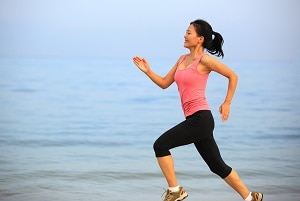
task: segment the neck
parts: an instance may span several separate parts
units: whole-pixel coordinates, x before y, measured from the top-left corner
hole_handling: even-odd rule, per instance
[[[193,60],[194,59],[198,57],[202,54],[203,54],[204,50],[204,48],[202,47],[199,48],[197,47],[193,49],[190,49],[190,56]]]

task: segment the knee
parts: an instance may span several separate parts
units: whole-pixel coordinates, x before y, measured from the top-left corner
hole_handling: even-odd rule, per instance
[[[153,149],[155,153],[159,150],[159,146],[156,140],[153,145]]]
[[[212,172],[217,175],[223,179],[225,178],[231,173],[232,169],[232,168],[224,163],[225,164],[222,164],[210,166],[209,167]]]
[[[156,157],[161,157],[166,156],[171,154],[168,148],[166,147],[157,140],[156,140],[153,145],[153,147]]]

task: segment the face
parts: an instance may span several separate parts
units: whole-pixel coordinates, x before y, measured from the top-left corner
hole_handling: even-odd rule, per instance
[[[203,38],[201,35],[200,37],[198,36],[197,35],[194,25],[190,25],[186,31],[185,35],[184,36],[185,41],[184,42],[184,47],[187,48],[195,47],[196,46],[203,43]]]

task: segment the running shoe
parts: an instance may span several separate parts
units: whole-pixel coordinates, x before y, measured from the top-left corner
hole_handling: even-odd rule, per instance
[[[253,192],[251,193],[252,197],[252,201],[262,201],[263,199],[263,194],[261,193],[255,192]]]
[[[170,190],[166,190],[164,194],[163,195],[165,194],[165,196],[163,200],[164,201],[181,201],[185,199],[188,195],[184,189],[182,188],[184,187],[180,187],[178,192],[171,192]]]

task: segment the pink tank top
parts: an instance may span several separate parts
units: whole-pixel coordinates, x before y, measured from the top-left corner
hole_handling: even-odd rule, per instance
[[[209,74],[210,73],[204,74],[199,73],[197,69],[197,65],[205,54],[202,54],[191,64],[181,71],[178,67],[185,59],[187,55],[184,55],[182,59],[179,62],[175,74],[174,78],[177,85],[180,96],[182,108],[185,116],[186,117],[200,110],[210,110],[209,106],[206,99],[205,94],[206,85]]]

